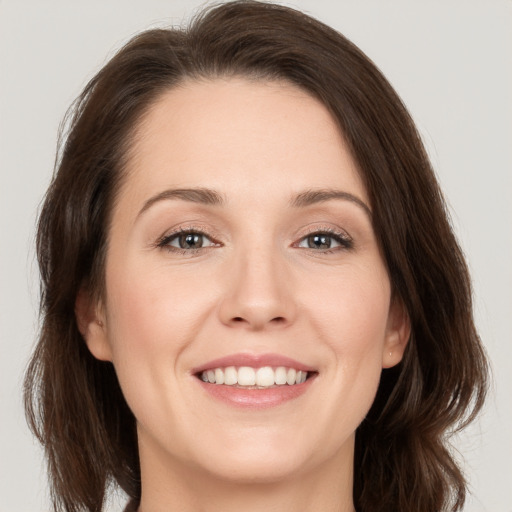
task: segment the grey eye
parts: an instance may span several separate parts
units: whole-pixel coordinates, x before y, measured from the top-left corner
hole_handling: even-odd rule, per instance
[[[315,233],[308,236],[302,239],[298,245],[298,247],[302,247],[306,248],[323,250],[341,246],[344,244],[336,236],[324,233]]]
[[[215,245],[205,234],[194,232],[184,232],[174,236],[168,241],[166,245],[177,248],[182,249],[198,249],[200,248]]]

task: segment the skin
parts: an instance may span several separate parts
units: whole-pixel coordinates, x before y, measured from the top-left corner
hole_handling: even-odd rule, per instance
[[[138,127],[130,155],[125,181],[114,208],[106,264],[106,299],[100,304],[91,303],[85,291],[77,300],[77,317],[90,351],[96,358],[113,362],[125,397],[137,420],[142,480],[141,511],[224,511],[255,510],[353,511],[352,490],[354,435],[374,399],[382,369],[399,363],[409,336],[409,322],[401,304],[392,299],[390,282],[372,227],[369,201],[356,165],[330,114],[321,103],[291,84],[240,79],[217,79],[188,83],[165,93],[148,111]],[[210,397],[190,370],[212,360],[236,353],[278,353],[313,367],[318,373],[304,394],[280,405],[264,409],[237,408]],[[210,188],[223,199],[223,204],[206,204],[181,197],[161,198],[164,190]],[[163,248],[161,242],[179,229],[206,233],[202,249],[180,249],[176,238]],[[298,195],[311,190],[336,190],[353,196],[316,201],[312,204],[292,204]],[[332,247],[308,247],[312,234],[325,232]]]

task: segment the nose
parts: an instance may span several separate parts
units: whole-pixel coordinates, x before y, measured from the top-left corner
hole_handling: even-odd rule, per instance
[[[290,325],[295,320],[296,310],[295,295],[293,289],[293,281],[290,277],[290,273],[283,256],[261,248],[253,250],[248,250],[242,255],[237,255],[229,265],[226,290],[220,304],[219,315],[223,324],[254,331],[284,327]]]

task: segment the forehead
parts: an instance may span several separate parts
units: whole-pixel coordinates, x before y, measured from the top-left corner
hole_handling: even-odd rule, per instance
[[[356,165],[333,118],[322,103],[298,87],[286,82],[232,78],[204,81],[189,81],[162,94],[147,111],[137,126],[127,161],[127,177],[125,188],[131,189],[130,196],[148,196],[170,187],[206,187],[224,192],[227,197],[246,194],[268,196],[291,196],[306,189],[338,188],[356,194],[367,202],[366,194]]]

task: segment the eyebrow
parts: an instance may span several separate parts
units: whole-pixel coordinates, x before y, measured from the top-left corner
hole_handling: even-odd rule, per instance
[[[156,203],[166,200],[180,200],[212,206],[221,206],[227,202],[223,195],[212,189],[199,187],[197,188],[168,189],[153,196],[146,201],[139,212],[137,218],[141,215]],[[290,203],[293,208],[301,208],[332,200],[344,200],[349,201],[362,208],[369,217],[373,217],[370,208],[361,199],[354,195],[344,191],[333,189],[314,189],[304,191],[293,197]]]
[[[182,189],[168,189],[153,196],[146,201],[139,212],[138,217],[156,203],[165,200],[171,200],[176,199],[196,203],[215,206],[224,204],[225,200],[223,196],[214,190],[206,188],[186,188]]]
[[[292,198],[291,205],[298,208],[305,207],[332,200],[344,200],[349,201],[362,208],[369,217],[372,218],[372,212],[368,205],[358,197],[350,193],[341,190],[333,189],[316,189],[305,191]]]

